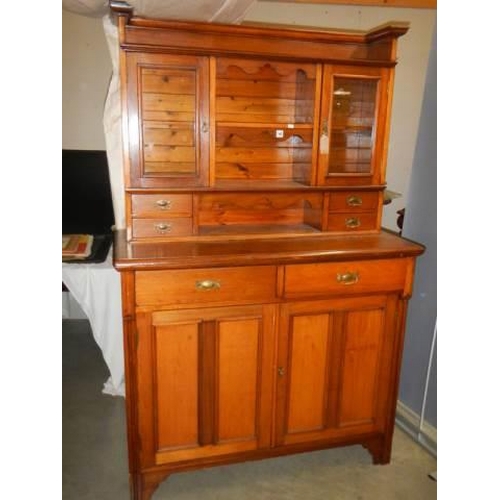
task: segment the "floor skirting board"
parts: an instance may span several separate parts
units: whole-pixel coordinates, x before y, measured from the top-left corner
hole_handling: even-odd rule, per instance
[[[398,401],[396,411],[396,424],[404,431],[430,452],[433,456],[437,456],[437,429],[424,421],[422,428],[419,428],[420,420],[420,416],[406,405],[400,401]]]

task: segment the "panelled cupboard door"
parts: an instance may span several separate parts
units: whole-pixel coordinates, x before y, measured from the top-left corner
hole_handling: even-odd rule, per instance
[[[384,416],[388,401],[388,382],[393,358],[391,354],[394,347],[396,297],[380,295],[348,299],[339,299],[289,303],[282,306],[280,320],[278,366],[277,444],[282,445],[348,436],[354,432],[367,433],[382,430],[385,424]]]
[[[213,456],[270,447],[271,437],[272,359],[274,343],[274,306],[250,306],[213,308],[179,311],[162,311],[138,315],[138,348],[139,424],[142,444],[141,461],[143,465],[156,465],[192,459],[208,459]]]
[[[129,187],[171,187],[204,186],[208,184],[209,118],[209,97],[208,58],[196,56],[180,56],[157,54],[128,53],[126,56],[128,84],[129,88],[127,102],[130,167]]]
[[[385,151],[389,108],[387,87],[391,70],[386,68],[367,68],[325,65],[323,79],[323,89],[321,110],[318,170],[318,185],[343,185],[382,184],[384,180],[386,155]]]

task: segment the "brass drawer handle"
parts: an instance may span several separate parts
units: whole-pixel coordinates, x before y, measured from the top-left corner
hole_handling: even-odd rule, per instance
[[[219,281],[215,280],[198,280],[200,281],[196,281],[195,285],[196,289],[202,291],[217,290],[221,288],[221,284]]]
[[[170,210],[171,208],[172,203],[171,200],[166,200],[162,199],[157,201],[156,200],[156,205],[162,210]]]
[[[345,273],[337,273],[337,274],[336,278],[338,283],[345,285],[351,285],[357,283],[359,280],[359,274],[356,272],[347,272]]]
[[[164,223],[159,223],[154,225],[156,231],[162,234],[171,232],[172,228],[172,224]]]
[[[357,196],[349,196],[346,201],[348,206],[354,207],[361,206],[362,204],[362,198]]]
[[[345,221],[345,223],[346,227],[351,228],[356,228],[360,226],[361,226],[361,222],[359,218],[355,217],[351,218],[347,218]]]

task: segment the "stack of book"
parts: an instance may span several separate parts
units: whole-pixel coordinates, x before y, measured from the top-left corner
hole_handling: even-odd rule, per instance
[[[65,235],[62,235],[62,261],[83,260],[90,256],[92,249],[93,239],[93,235],[85,234],[69,234]]]

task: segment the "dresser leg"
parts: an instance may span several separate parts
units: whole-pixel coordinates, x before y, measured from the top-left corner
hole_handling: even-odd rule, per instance
[[[129,474],[131,496],[131,500],[151,500],[153,494],[161,482],[167,478],[169,474],[164,472],[151,472],[153,473],[135,474]]]
[[[362,444],[370,452],[372,459],[373,464],[377,464],[381,465],[388,464],[391,458],[391,454],[392,440],[383,437],[374,438]]]

